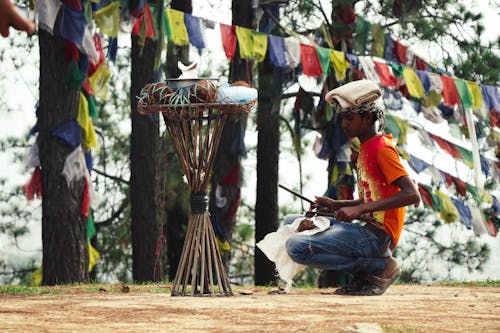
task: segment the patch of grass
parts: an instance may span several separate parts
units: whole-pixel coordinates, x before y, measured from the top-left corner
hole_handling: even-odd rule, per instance
[[[60,289],[44,287],[38,287],[18,285],[2,285],[0,288],[0,294],[26,295],[52,294],[59,294],[63,292]]]
[[[436,285],[447,286],[466,286],[487,287],[500,287],[500,280],[492,280],[486,279],[488,280],[480,281],[440,281],[436,283]]]

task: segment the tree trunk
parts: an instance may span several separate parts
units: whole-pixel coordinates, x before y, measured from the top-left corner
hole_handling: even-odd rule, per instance
[[[276,231],[279,225],[278,218],[278,196],[277,192],[278,186],[279,146],[280,139],[279,124],[279,115],[282,91],[280,70],[271,64],[268,54],[264,61],[259,67],[259,88],[257,118],[258,139],[257,152],[257,190],[255,214],[255,242],[262,240],[268,233]],[[275,265],[259,250],[255,250],[255,285],[266,285],[270,283],[277,284],[278,280],[275,273]]]
[[[177,155],[174,151],[172,140],[168,140],[164,151],[166,159],[166,176],[168,180],[166,184],[167,196],[167,221],[164,230],[167,240],[168,277],[170,281],[174,280],[176,274],[180,259],[189,217],[189,186],[182,180],[183,174],[182,169]],[[177,78],[181,73],[177,65],[179,60],[187,65],[189,62],[189,46],[177,46],[171,42],[168,42],[167,57],[165,68],[165,74],[167,78]],[[188,13],[192,13],[192,4],[191,0],[173,0],[171,3],[171,8]]]
[[[223,243],[231,244],[232,236],[234,230],[237,211],[240,205],[241,184],[243,178],[241,166],[241,159],[245,152],[245,147],[241,147],[238,141],[243,140],[247,119],[246,115],[230,117],[225,123],[216,155],[211,179],[209,209],[216,237]],[[238,48],[230,65],[229,82],[243,81],[252,87],[253,71],[253,61],[240,58]],[[255,17],[252,7],[252,1],[236,1],[232,0],[232,24],[252,29],[256,28],[254,23]],[[231,251],[220,249],[225,270],[229,273],[229,266],[231,255]],[[216,206],[216,189],[226,199],[225,206]]]
[[[159,197],[161,183],[159,175],[159,114],[144,116],[137,113],[137,101],[135,97],[139,95],[142,88],[148,83],[155,82],[156,74],[153,70],[157,42],[147,38],[143,50],[138,44],[138,37],[132,35],[131,106],[131,120],[132,124],[130,157],[131,173],[130,184],[131,218],[132,254],[133,265],[132,269],[133,280],[139,282],[152,281],[156,279],[154,272],[163,272],[162,262],[160,259],[155,267],[156,257],[155,252],[161,233],[161,213],[159,209],[160,195]],[[163,279],[160,273],[159,280]]]
[[[69,67],[64,61],[65,47],[65,41],[60,37],[51,35],[40,28],[39,34],[40,54],[40,98],[38,119],[40,132],[38,138],[42,177],[43,196],[42,205],[42,215],[43,277],[42,284],[47,285],[81,282],[86,282],[88,278],[88,251],[86,239],[86,226],[87,220],[79,213],[84,191],[84,179],[72,182],[68,185],[62,173],[66,158],[73,150],[50,134],[52,131],[65,122],[76,119],[80,94],[79,90],[71,89],[65,90],[64,83]]]

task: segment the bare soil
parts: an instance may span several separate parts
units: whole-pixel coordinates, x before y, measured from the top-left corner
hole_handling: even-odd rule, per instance
[[[172,297],[168,285],[131,286],[85,285],[81,286],[49,287],[36,289],[38,293],[29,295],[9,294],[0,295],[0,332],[214,332],[404,332],[472,332],[476,333],[491,332],[500,333],[500,287],[415,285],[392,285],[383,296],[336,296],[331,289],[294,289],[286,294],[278,294],[269,288],[233,288],[234,296],[202,297],[180,296]]]

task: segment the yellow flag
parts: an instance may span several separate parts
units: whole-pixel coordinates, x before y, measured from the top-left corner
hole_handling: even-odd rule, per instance
[[[442,205],[440,211],[440,215],[441,219],[443,219],[445,223],[450,223],[454,222],[459,218],[459,214],[458,210],[449,197],[449,196],[442,192],[436,189],[435,193],[441,200],[442,201]]]
[[[103,33],[109,36],[114,37],[118,37],[120,14],[120,3],[121,2],[117,1],[112,3],[105,7],[98,10],[94,13],[94,18],[96,25],[100,30]]]
[[[474,82],[465,80],[467,81],[466,82],[472,97],[472,101],[473,107],[474,109],[478,109],[482,108],[483,104],[483,98],[480,86]]]
[[[41,284],[43,276],[43,269],[41,264],[32,274],[31,278],[33,286],[37,286]]]
[[[253,44],[251,36],[252,36],[251,30],[240,26],[236,26],[236,32],[238,43],[239,48],[240,56],[243,59],[252,59],[253,57]]]
[[[331,62],[334,69],[336,80],[341,81],[345,80],[346,76],[346,70],[350,67],[350,63],[346,60],[344,52],[335,50],[332,50],[330,57]]]
[[[101,99],[105,99],[107,94],[107,84],[108,80],[111,75],[111,73],[105,62],[102,62],[96,71],[89,77],[89,81],[91,86],[94,93],[94,96]]]
[[[169,24],[168,24],[170,31],[170,38],[172,42],[176,45],[181,46],[189,44],[189,38],[187,30],[184,19],[184,13],[180,11],[174,9],[168,8],[167,13]]]
[[[90,272],[98,261],[99,261],[100,257],[100,253],[88,242],[88,250],[89,258],[88,271]]]
[[[422,98],[424,95],[424,89],[420,80],[415,72],[412,68],[408,67],[405,66],[403,72],[403,78],[406,84],[410,96],[418,98]]]
[[[268,36],[267,34],[255,31],[252,30],[253,47],[254,59],[258,62],[262,62],[265,58],[267,50],[268,44]]]
[[[79,105],[78,109],[77,120],[83,132],[83,141],[84,147],[88,150],[92,148],[98,148],[98,146],[96,138],[96,134],[89,116],[89,110],[87,98],[85,96],[81,91],[80,93]]]

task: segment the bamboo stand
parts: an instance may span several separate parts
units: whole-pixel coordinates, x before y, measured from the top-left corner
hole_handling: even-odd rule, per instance
[[[249,112],[254,103],[197,103],[163,104],[164,100],[172,101],[173,97],[180,92],[173,92],[164,82],[146,86],[143,90],[143,94],[138,104],[138,111],[142,114],[149,114],[155,112],[161,112],[179,158],[183,170],[189,184],[191,195],[191,211],[188,223],[188,227],[178,268],[172,288],[172,296],[228,296],[233,295],[227,274],[223,265],[207,208],[207,199],[206,192],[215,156],[225,122],[231,112]],[[189,100],[181,98],[181,103]]]

